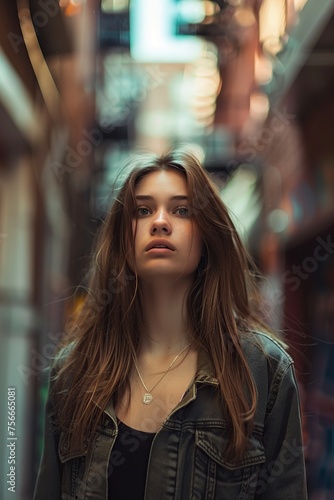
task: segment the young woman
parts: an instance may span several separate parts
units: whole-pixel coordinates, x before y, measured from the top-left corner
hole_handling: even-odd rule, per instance
[[[256,289],[248,257],[225,207],[208,175],[194,156],[184,151],[173,151],[159,157],[138,157],[102,227],[93,261],[88,295],[79,317],[69,330],[71,335],[54,362],[46,410],[45,445],[34,496],[35,500],[77,499],[116,500],[195,500],[306,499],[305,477],[298,394],[292,359],[272,336],[261,332],[263,326],[257,314]]]

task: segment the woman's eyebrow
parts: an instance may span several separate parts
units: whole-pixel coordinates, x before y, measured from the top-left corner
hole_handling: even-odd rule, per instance
[[[171,197],[170,196],[170,201],[179,200],[188,200],[188,196],[186,195],[175,195]],[[136,195],[136,199],[139,200],[154,200],[154,197],[149,195]]]

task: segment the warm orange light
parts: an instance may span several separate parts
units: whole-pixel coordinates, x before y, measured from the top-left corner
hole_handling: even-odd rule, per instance
[[[67,2],[64,12],[66,16],[72,16],[80,14],[82,10],[82,4],[81,0],[71,0]]]
[[[203,3],[204,8],[206,17],[207,16],[212,16],[216,14],[220,11],[220,8],[218,4],[212,1],[204,0]]]
[[[237,24],[243,28],[249,28],[254,25],[256,21],[254,13],[251,7],[241,7],[236,10],[234,17],[237,23]]]

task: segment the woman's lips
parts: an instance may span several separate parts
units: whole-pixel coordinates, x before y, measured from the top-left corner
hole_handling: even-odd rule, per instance
[[[166,247],[153,247],[146,251],[149,253],[158,253],[156,254],[165,253],[171,253],[175,251],[171,249]]]
[[[164,250],[165,248],[170,251],[174,251],[176,249],[175,248],[168,240],[164,239],[158,239],[158,238],[153,240],[146,246],[145,250],[148,251],[152,250],[153,249]]]

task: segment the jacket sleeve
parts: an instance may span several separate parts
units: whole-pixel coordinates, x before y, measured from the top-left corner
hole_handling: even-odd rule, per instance
[[[49,387],[48,396],[45,409],[44,447],[41,461],[38,473],[33,500],[61,500],[61,487],[62,465],[59,460],[58,453],[59,434],[55,429],[53,413],[52,390],[52,384],[49,382]]]
[[[306,479],[301,424],[299,396],[293,364],[289,363],[275,379],[273,391],[277,394],[273,398],[269,397],[268,406],[268,413],[266,418],[263,438],[266,452],[266,460],[261,468],[258,481],[257,498],[264,500],[307,500]]]

